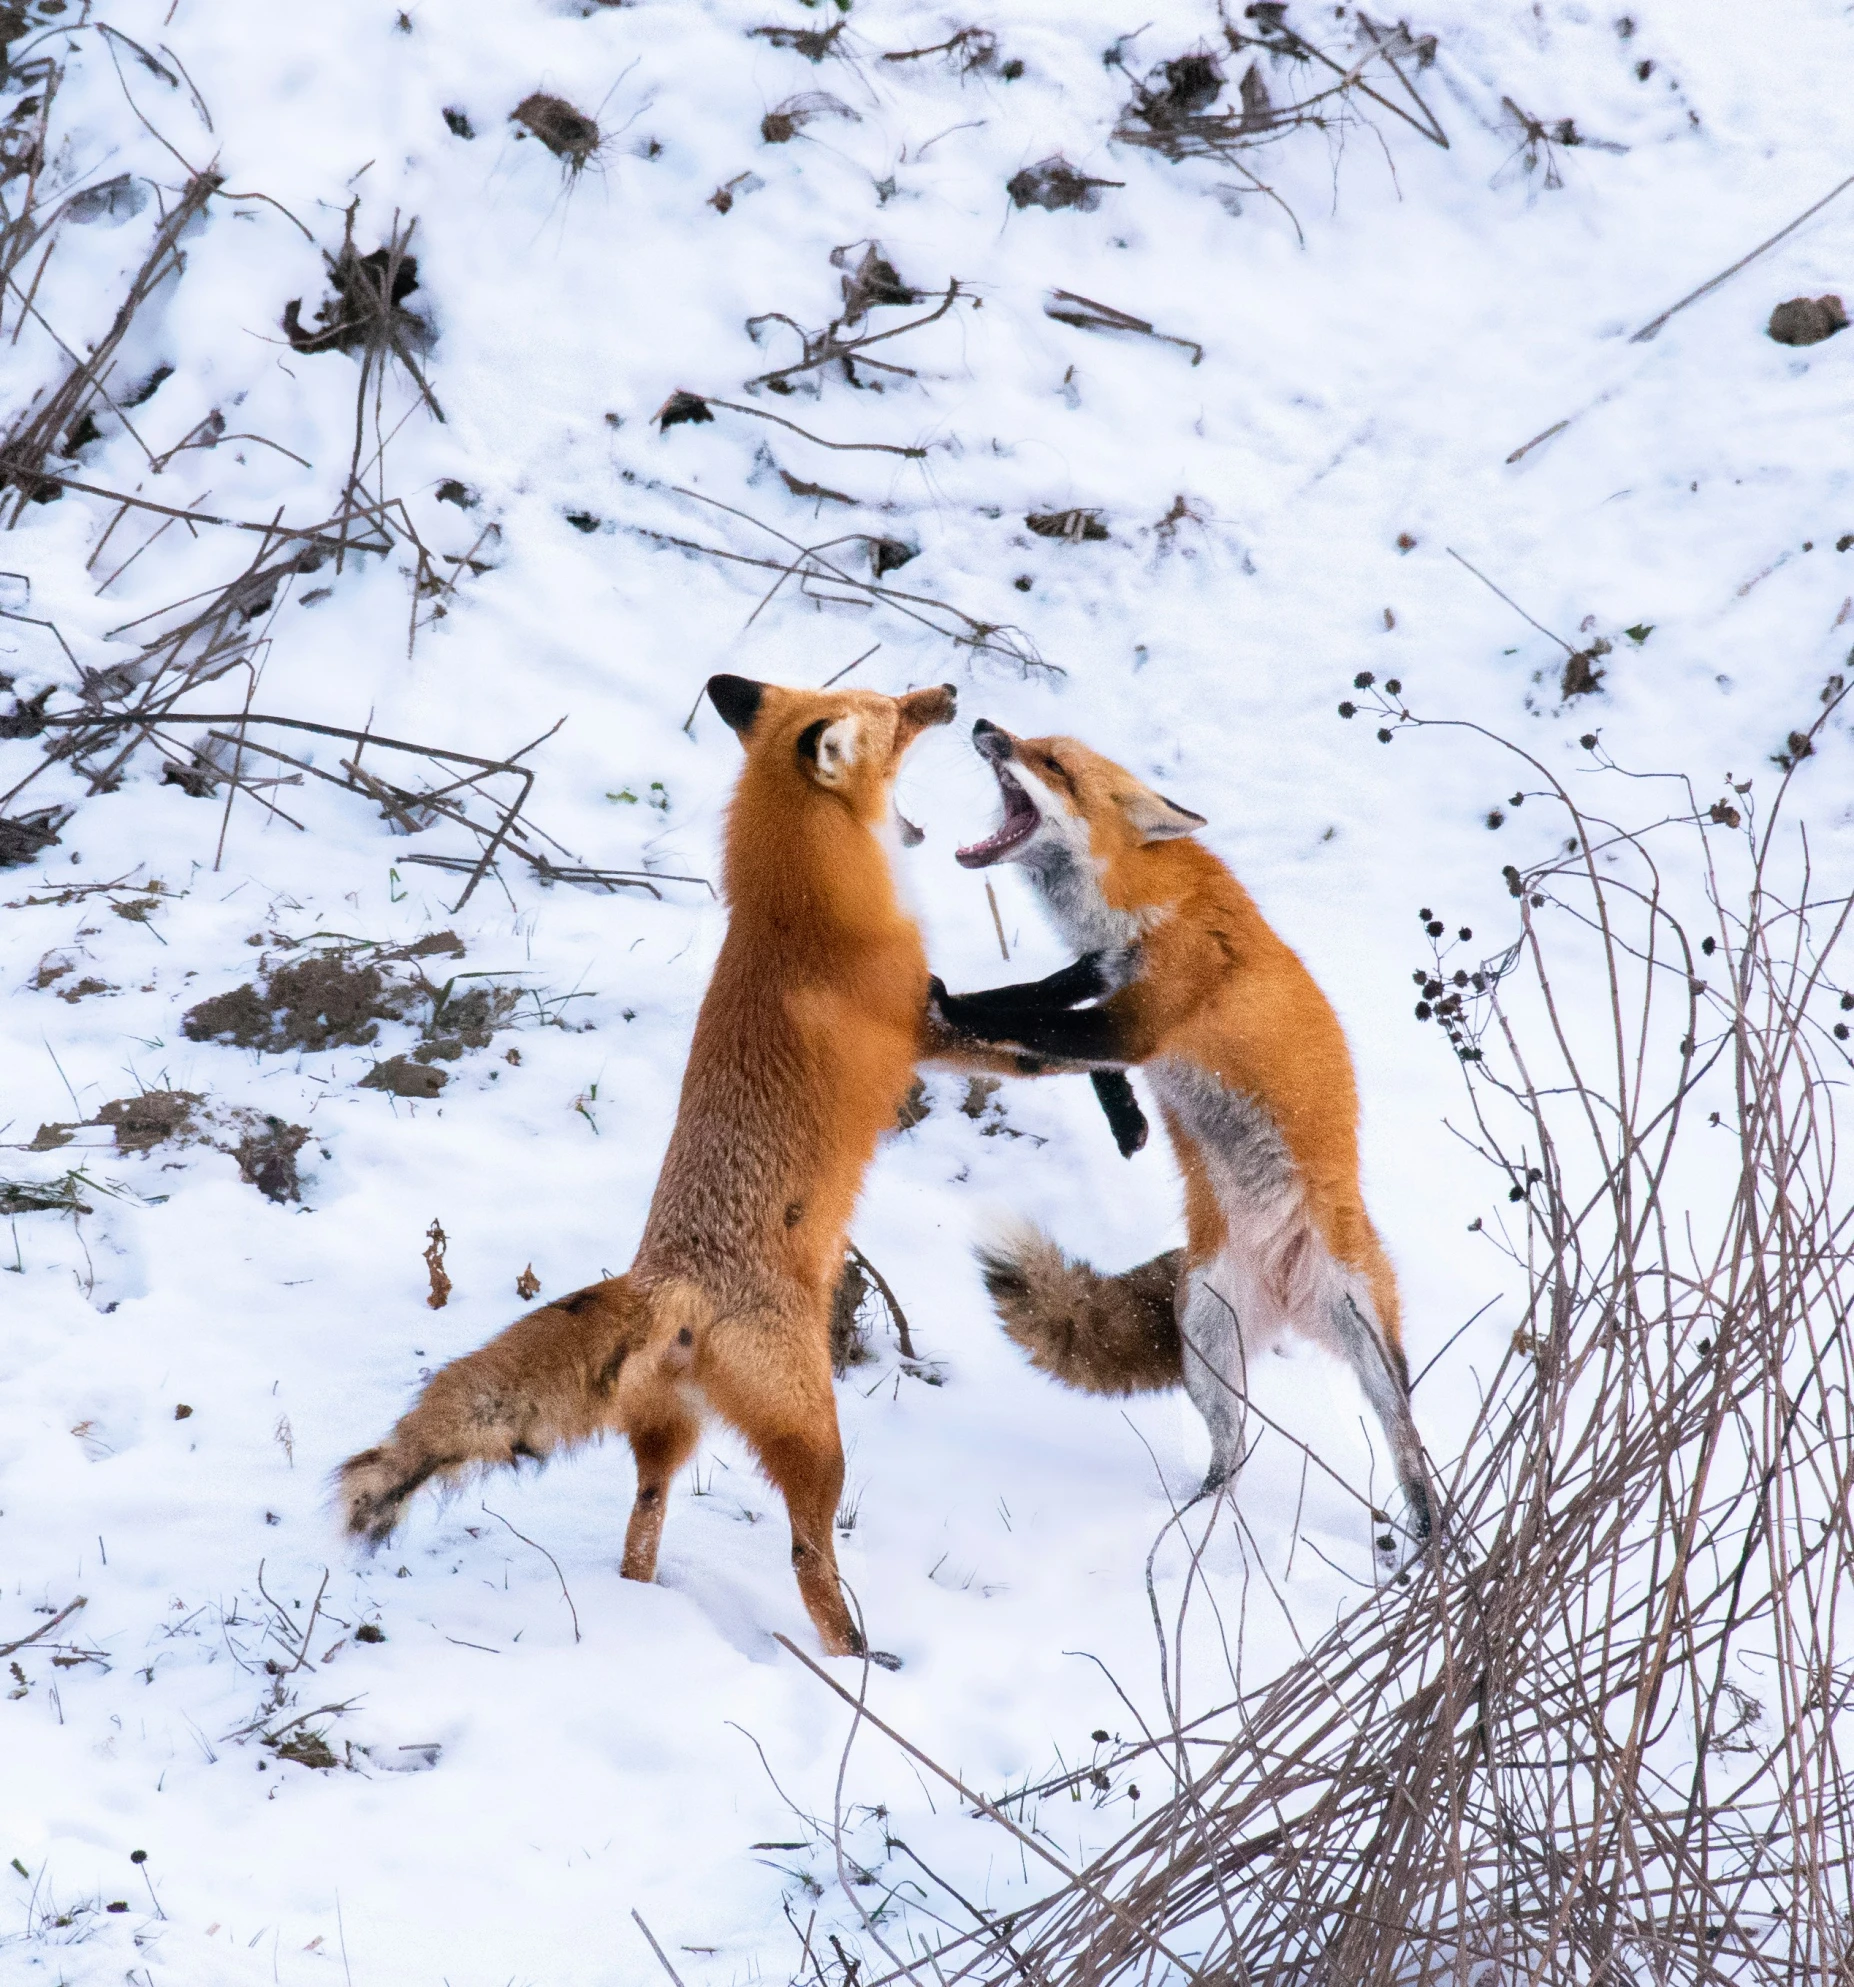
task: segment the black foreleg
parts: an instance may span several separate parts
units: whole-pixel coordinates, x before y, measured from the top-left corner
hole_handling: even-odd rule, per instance
[[[1091,1083],[1121,1155],[1129,1159],[1146,1144],[1149,1130],[1148,1123],[1124,1072],[1113,1070],[1097,1070],[1091,1073]]]

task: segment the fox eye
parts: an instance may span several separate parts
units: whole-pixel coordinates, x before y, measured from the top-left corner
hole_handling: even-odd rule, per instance
[[[1042,770],[1068,793],[1072,799],[1075,795],[1075,787],[1073,779],[1055,756],[1046,754],[1042,763]]]

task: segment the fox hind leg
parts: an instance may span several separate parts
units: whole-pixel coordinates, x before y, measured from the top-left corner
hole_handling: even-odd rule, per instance
[[[831,1381],[825,1297],[820,1295],[815,1315],[747,1318],[713,1335],[713,1357],[702,1374],[705,1392],[717,1411],[742,1433],[786,1504],[790,1518],[792,1563],[800,1594],[828,1655],[864,1654],[866,1648],[842,1593],[834,1546],[834,1524],[844,1482],[844,1460]],[[730,1355],[737,1345],[745,1355],[736,1366]]]
[[[1376,1323],[1367,1301],[1347,1290],[1333,1302],[1333,1323],[1340,1351],[1357,1376],[1367,1400],[1389,1439],[1401,1486],[1409,1509],[1411,1527],[1419,1546],[1432,1536],[1434,1516],[1421,1442],[1410,1409],[1408,1367],[1400,1348],[1391,1345]]]
[[[1214,1273],[1218,1266],[1212,1265],[1189,1272],[1180,1282],[1177,1301],[1184,1385],[1192,1402],[1205,1423],[1211,1439],[1211,1458],[1204,1487],[1209,1492],[1233,1481],[1243,1463],[1247,1360],[1241,1313],[1242,1291],[1224,1288],[1232,1279]]]
[[[654,1579],[670,1484],[700,1439],[700,1421],[691,1413],[659,1417],[643,1426],[626,1424],[636,1463],[637,1493],[627,1528],[621,1571],[624,1578],[646,1582]]]
[[[660,1291],[650,1339],[626,1364],[618,1381],[617,1418],[631,1444],[637,1471],[637,1492],[627,1529],[621,1570],[624,1578],[648,1582],[653,1580],[671,1483],[700,1438],[700,1407],[691,1382],[695,1359],[693,1348],[702,1308],[686,1290]]]
[[[865,1644],[844,1600],[834,1546],[834,1522],[844,1483],[843,1453],[835,1424],[834,1402],[830,1430],[793,1431],[755,1442],[764,1468],[784,1497],[790,1518],[792,1563],[801,1597],[828,1655],[864,1654]]]

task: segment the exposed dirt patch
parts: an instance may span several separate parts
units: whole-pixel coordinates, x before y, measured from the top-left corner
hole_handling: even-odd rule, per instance
[[[248,983],[195,1005],[182,1019],[182,1034],[192,1041],[216,1041],[275,1054],[368,1046],[378,1038],[381,1021],[408,1019],[431,995],[421,984],[391,980],[379,965],[358,963],[347,953],[330,952],[276,968],[262,983]]]
[[[1000,1079],[984,1076],[976,1076],[969,1079],[965,1096],[959,1106],[962,1113],[976,1122],[984,1117],[1002,1087]]]
[[[385,1022],[417,1023],[422,1038],[410,1051],[382,1059],[360,1080],[360,1086],[410,1098],[435,1098],[448,1080],[445,1072],[431,1066],[489,1046],[496,1030],[506,1024],[519,998],[519,990],[482,979],[432,981],[417,962],[463,956],[463,942],[448,929],[396,949],[367,948],[368,957],[342,947],[271,968],[252,981],[199,1003],[182,1018],[182,1032],[190,1040],[216,1042],[276,1054],[373,1046]],[[261,1139],[249,1158],[238,1148],[249,1179],[289,1177],[299,1140],[283,1152]]]
[[[277,1203],[302,1198],[296,1157],[311,1135],[308,1129],[242,1106],[215,1107],[200,1093],[161,1089],[106,1103],[90,1121],[41,1125],[28,1150],[47,1151],[70,1145],[79,1131],[110,1128],[118,1154],[145,1154],[165,1146],[207,1146],[235,1158],[242,1178]]]
[[[185,1138],[199,1135],[193,1113],[206,1102],[203,1094],[172,1090],[150,1092],[105,1104],[90,1123],[113,1127],[118,1153],[146,1152],[172,1138]]]
[[[398,1097],[425,1099],[437,1096],[448,1081],[446,1072],[412,1060],[404,1056],[395,1056],[379,1063],[361,1079],[359,1087],[376,1089]]]
[[[897,1131],[910,1130],[928,1117],[932,1110],[932,1097],[923,1080],[917,1076],[903,1097],[897,1109],[896,1126]]]
[[[301,1200],[301,1188],[296,1157],[310,1136],[308,1129],[267,1115],[258,1120],[253,1113],[253,1125],[231,1150],[244,1180],[264,1193],[268,1199],[281,1203]]]
[[[707,423],[713,421],[714,416],[706,401],[694,393],[679,389],[670,395],[652,418],[657,422],[660,432],[666,432],[670,426],[688,423]]]

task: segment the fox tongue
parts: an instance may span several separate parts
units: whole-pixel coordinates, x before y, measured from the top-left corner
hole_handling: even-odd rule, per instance
[[[955,859],[958,864],[969,869],[985,868],[996,862],[1005,851],[1009,830],[1007,825],[992,836],[974,844],[955,849]]]
[[[1000,773],[1000,785],[1004,802],[1004,820],[992,835],[976,843],[955,850],[955,861],[972,870],[991,866],[1032,835],[1040,824],[1040,816],[1034,803],[1021,787]]]

